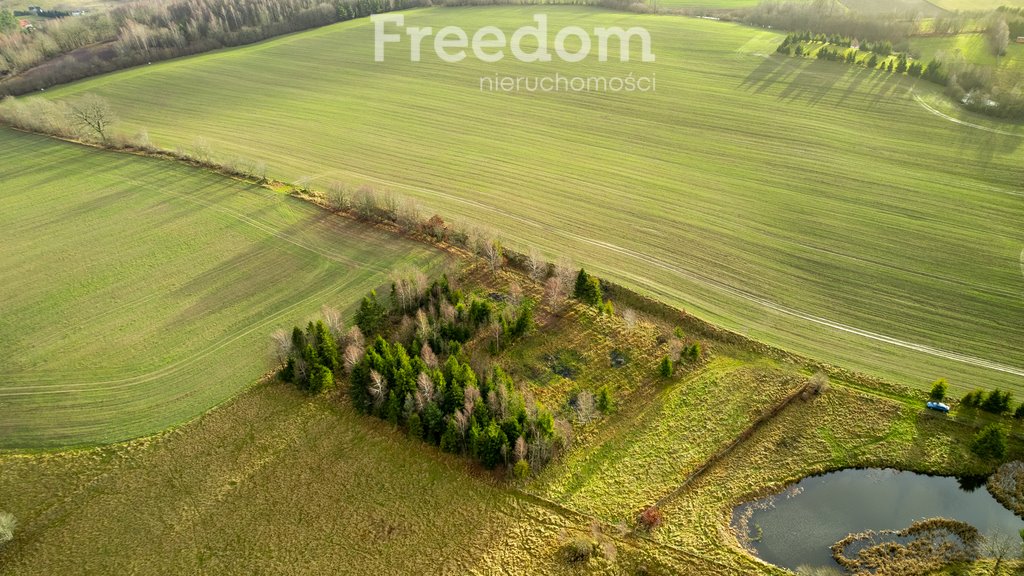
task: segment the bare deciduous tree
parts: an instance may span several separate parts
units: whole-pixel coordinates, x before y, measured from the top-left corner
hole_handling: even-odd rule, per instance
[[[623,320],[626,324],[627,328],[632,329],[637,325],[638,320],[638,316],[635,310],[628,308],[622,308],[621,313]]]
[[[351,207],[350,193],[348,188],[344,183],[337,181],[332,181],[328,186],[327,200],[330,206],[336,210],[346,210]]]
[[[361,349],[365,348],[365,339],[360,328],[357,326],[352,326],[346,334],[345,340],[348,345],[353,345]]]
[[[482,254],[487,262],[492,272],[496,272],[501,266],[503,255],[503,251],[501,243],[497,239],[484,243],[482,250]]]
[[[353,369],[362,359],[364,355],[364,347],[354,342],[346,346],[343,356],[343,361],[346,372],[350,373]]]
[[[415,321],[416,321],[416,333],[425,341],[429,338],[431,330],[429,319],[425,311],[421,308],[417,310]]]
[[[461,409],[457,409],[453,416],[453,419],[459,432],[460,436],[464,436],[468,428],[469,424],[469,416]]]
[[[387,396],[388,389],[386,380],[380,373],[375,370],[371,370],[370,375],[370,383],[368,387],[368,390],[372,398],[374,406],[378,409],[383,403]]]
[[[481,395],[479,389],[475,386],[469,385],[464,390],[464,411],[468,417],[472,415],[477,401],[481,399]]]
[[[501,337],[502,333],[502,326],[500,322],[497,317],[492,319],[489,329],[491,333],[494,338],[495,344],[495,349],[500,350]]]
[[[547,269],[547,264],[544,260],[542,255],[538,248],[531,246],[528,251],[527,256],[527,270],[531,278],[537,281],[542,281]]]
[[[271,339],[273,354],[278,364],[283,364],[291,352],[292,344],[290,335],[286,330],[278,328],[271,335]]]
[[[998,57],[1005,54],[1010,41],[1008,25],[1004,17],[999,16],[991,22],[986,32],[986,38],[988,46],[993,55]]]
[[[684,342],[677,338],[673,338],[668,342],[669,352],[668,356],[673,362],[677,362],[681,360],[681,355],[683,351],[684,347]]]
[[[992,572],[993,576],[998,575],[1005,560],[1012,555],[1015,550],[1019,545],[1006,535],[1001,533],[993,533],[984,537],[982,548],[984,555],[995,560]]]
[[[436,396],[434,384],[431,378],[424,372],[420,372],[417,378],[417,390],[416,395],[417,409],[421,411],[425,408],[427,404],[434,401]]]
[[[424,342],[420,352],[421,358],[429,369],[437,368],[439,363],[436,355],[428,343]]]
[[[106,100],[96,94],[86,94],[69,104],[69,112],[71,121],[82,129],[94,134],[104,143],[108,142],[110,126],[116,122],[116,117]]]
[[[324,305],[321,310],[324,323],[337,343],[341,341],[345,334],[344,323],[340,311],[330,306]]]
[[[563,294],[570,294],[573,288],[577,272],[574,264],[570,258],[563,256],[558,260],[555,268],[556,276],[559,280]]]
[[[516,282],[509,283],[508,292],[508,302],[511,307],[518,308],[523,299],[523,288]]]
[[[588,391],[583,391],[577,394],[574,409],[576,419],[581,424],[587,424],[592,420],[596,411],[596,404],[594,395]]]
[[[559,308],[565,301],[565,292],[561,280],[556,276],[546,279],[543,298],[546,304],[553,308]]]
[[[517,439],[515,443],[514,450],[514,454],[516,461],[520,461],[526,458],[528,451],[527,443],[521,434]]]
[[[423,222],[422,214],[417,201],[413,198],[406,198],[401,204],[397,211],[397,222],[402,229],[409,231],[416,230]]]
[[[454,322],[455,318],[455,308],[446,300],[442,300],[440,307],[441,316],[444,321],[448,323]]]

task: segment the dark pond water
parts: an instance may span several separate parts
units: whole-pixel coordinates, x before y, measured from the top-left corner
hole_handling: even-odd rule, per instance
[[[744,516],[752,545],[761,559],[792,570],[800,566],[837,566],[831,557],[829,547],[848,534],[868,530],[904,529],[916,520],[932,517],[945,517],[965,521],[979,529],[982,534],[1003,533],[1018,540],[1024,522],[994,499],[982,483],[950,477],[931,476],[888,469],[851,469],[805,478],[779,495],[738,506],[733,513],[734,526],[742,529]]]

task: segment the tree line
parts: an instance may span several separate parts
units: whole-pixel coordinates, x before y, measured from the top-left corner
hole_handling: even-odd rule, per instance
[[[42,22],[31,31],[8,27],[4,32],[4,18],[0,15],[0,77],[11,76],[0,82],[0,94],[15,95],[105,72],[141,64],[232,46],[247,44],[275,36],[378,13],[426,5],[427,0],[222,0],[173,0],[169,2],[146,2],[117,7],[110,11]],[[59,64],[26,72],[46,62],[72,53],[76,56],[63,58]]]
[[[788,35],[777,48],[776,53],[801,57],[813,56],[817,59],[858,65],[892,74],[903,75],[924,79],[946,88],[945,93],[967,109],[991,116],[1012,119],[1024,119],[1024,79],[1020,69],[1014,68],[1003,70],[967,63],[962,58],[949,60],[933,58],[927,65],[909,58],[906,52],[894,52],[887,55],[882,55],[893,48],[887,42],[863,43],[859,50],[851,47],[849,38],[834,35],[799,33]],[[819,47],[805,47],[805,42],[825,43]],[[1002,29],[999,33],[1004,39],[1007,33]],[[865,46],[870,46],[871,50],[865,50]]]

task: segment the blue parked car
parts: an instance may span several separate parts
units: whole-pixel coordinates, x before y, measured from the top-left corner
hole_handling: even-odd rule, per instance
[[[950,407],[943,403],[933,401],[929,401],[926,405],[928,409],[935,410],[940,412],[947,413],[950,411]]]

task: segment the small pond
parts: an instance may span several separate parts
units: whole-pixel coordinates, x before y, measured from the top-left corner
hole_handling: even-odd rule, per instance
[[[829,547],[849,534],[866,530],[901,530],[916,520],[933,517],[946,517],[971,523],[983,534],[1003,533],[1017,540],[1024,521],[996,501],[981,482],[887,469],[849,469],[804,479],[777,495],[737,506],[733,514],[734,525],[742,533],[744,527],[758,556],[767,562],[794,570],[801,565],[838,567],[830,555]]]

